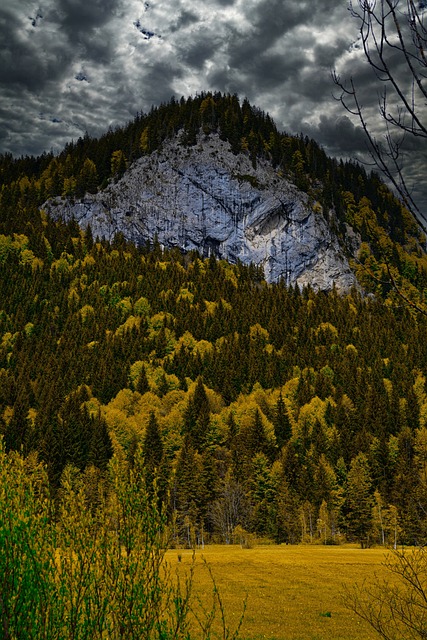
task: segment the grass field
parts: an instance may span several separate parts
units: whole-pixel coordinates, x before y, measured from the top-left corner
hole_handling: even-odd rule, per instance
[[[379,637],[366,625],[345,607],[341,595],[343,585],[350,585],[386,573],[381,565],[387,552],[381,548],[367,549],[345,546],[259,546],[252,549],[242,549],[237,546],[208,546],[202,551],[196,551],[195,570],[195,582],[196,590],[205,606],[209,609],[212,582],[203,560],[210,566],[224,603],[227,619],[231,626],[239,620],[244,599],[247,594],[247,607],[240,635],[246,640],[373,640]],[[173,567],[177,565],[180,574],[190,567],[192,562],[192,552],[187,550],[168,551],[167,559]],[[178,553],[182,559],[178,563]]]

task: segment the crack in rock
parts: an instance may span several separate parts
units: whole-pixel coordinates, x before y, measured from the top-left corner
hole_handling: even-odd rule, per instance
[[[334,221],[334,211],[327,212],[326,217],[313,212],[308,196],[278,174],[268,161],[260,159],[255,170],[247,154],[234,155],[228,144],[213,135],[207,139],[201,135],[196,146],[184,149],[176,139],[165,142],[160,150],[138,159],[118,181],[110,184],[104,191],[74,201],[58,197],[42,206],[56,218],[74,219],[83,227],[91,225],[93,235],[110,239],[118,232],[140,245],[153,240],[156,234],[160,244],[166,247],[178,247],[183,250],[197,249],[205,256],[213,254],[231,262],[254,263],[263,266],[266,279],[271,282],[284,278],[288,284],[309,284],[316,289],[328,290],[334,286],[345,292],[357,283],[349,266],[345,251],[327,220]],[[351,243],[358,244],[355,236]]]

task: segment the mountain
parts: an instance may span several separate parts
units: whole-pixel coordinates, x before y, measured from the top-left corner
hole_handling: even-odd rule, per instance
[[[204,94],[191,98],[172,101],[136,118],[124,128],[110,131],[97,141],[86,137],[68,145],[58,157],[37,159],[33,181],[40,206],[56,218],[75,219],[83,227],[90,226],[95,237],[111,239],[118,233],[139,245],[157,240],[165,247],[178,247],[184,251],[196,249],[203,257],[211,254],[232,262],[253,263],[262,267],[268,282],[283,280],[288,284],[309,285],[321,290],[337,289],[347,291],[358,282],[366,289],[373,291],[381,280],[390,282],[390,267],[394,268],[393,276],[403,275],[409,287],[419,288],[420,273],[424,272],[425,238],[417,222],[378,177],[355,163],[328,158],[315,141],[279,132],[270,117],[236,96],[216,94]]]
[[[254,168],[248,153],[233,154],[230,143],[221,139],[217,132],[207,136],[200,132],[195,146],[182,147],[180,134],[165,142],[160,149],[135,161],[118,181],[96,194],[87,194],[78,200],[62,198],[50,200],[43,206],[51,215],[69,220],[73,218],[85,229],[89,223],[94,235],[112,240],[118,232],[138,245],[157,238],[164,247],[178,247],[184,251],[196,250],[203,256],[214,255],[232,262],[253,263],[263,267],[267,281],[277,281],[282,278],[287,284],[310,285],[317,289],[330,290],[334,284],[340,290],[347,290],[356,284],[356,278],[349,265],[344,248],[323,212],[323,207],[299,189],[266,159],[260,159]],[[355,246],[361,243],[354,233]]]

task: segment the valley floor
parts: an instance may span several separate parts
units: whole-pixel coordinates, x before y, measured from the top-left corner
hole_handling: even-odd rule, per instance
[[[387,552],[383,547],[363,550],[354,546],[260,546],[250,549],[242,549],[238,546],[222,546],[218,545],[195,551],[195,588],[207,610],[211,603],[212,581],[204,560],[210,568],[223,600],[227,621],[232,628],[237,623],[242,612],[243,602],[247,594],[247,606],[241,631],[241,638],[245,640],[373,640],[378,637],[366,624],[345,607],[342,595],[343,585],[361,584],[364,580],[373,581],[376,573],[380,576],[386,574],[382,564]],[[173,570],[176,564],[181,575],[192,564],[192,551],[176,549],[168,551],[167,558]]]

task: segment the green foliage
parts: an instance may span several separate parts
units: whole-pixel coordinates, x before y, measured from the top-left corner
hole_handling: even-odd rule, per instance
[[[122,150],[120,149],[113,152],[111,158],[111,175],[117,178],[121,177],[125,171],[127,167],[126,158]]]
[[[185,412],[183,429],[186,440],[193,447],[197,450],[202,451],[206,445],[210,423],[210,408],[209,403],[203,383],[202,378],[198,377],[193,396],[189,401]]]
[[[192,609],[201,628],[198,638],[210,638],[216,607],[209,613],[192,601],[192,573],[185,582],[172,574],[165,561],[166,523],[146,493],[142,469],[139,459],[131,469],[114,457],[111,462],[106,483],[93,501],[93,476],[83,475],[74,466],[67,466],[62,474],[60,488],[55,502],[50,495],[47,475],[35,456],[26,459],[16,453],[6,454],[0,440],[0,505],[2,516],[0,523],[0,637],[4,639],[64,640],[103,639],[190,640],[195,624]],[[214,605],[219,602],[223,639],[238,636],[227,627],[220,597],[214,581]]]
[[[15,453],[7,455],[0,441],[0,508],[2,515],[0,523],[0,614],[1,624],[0,633],[2,638],[36,639],[57,637],[56,621],[50,610],[54,594],[55,566],[51,555],[54,550],[54,539],[49,523],[50,515],[48,485],[45,472],[34,457],[27,460]]]

